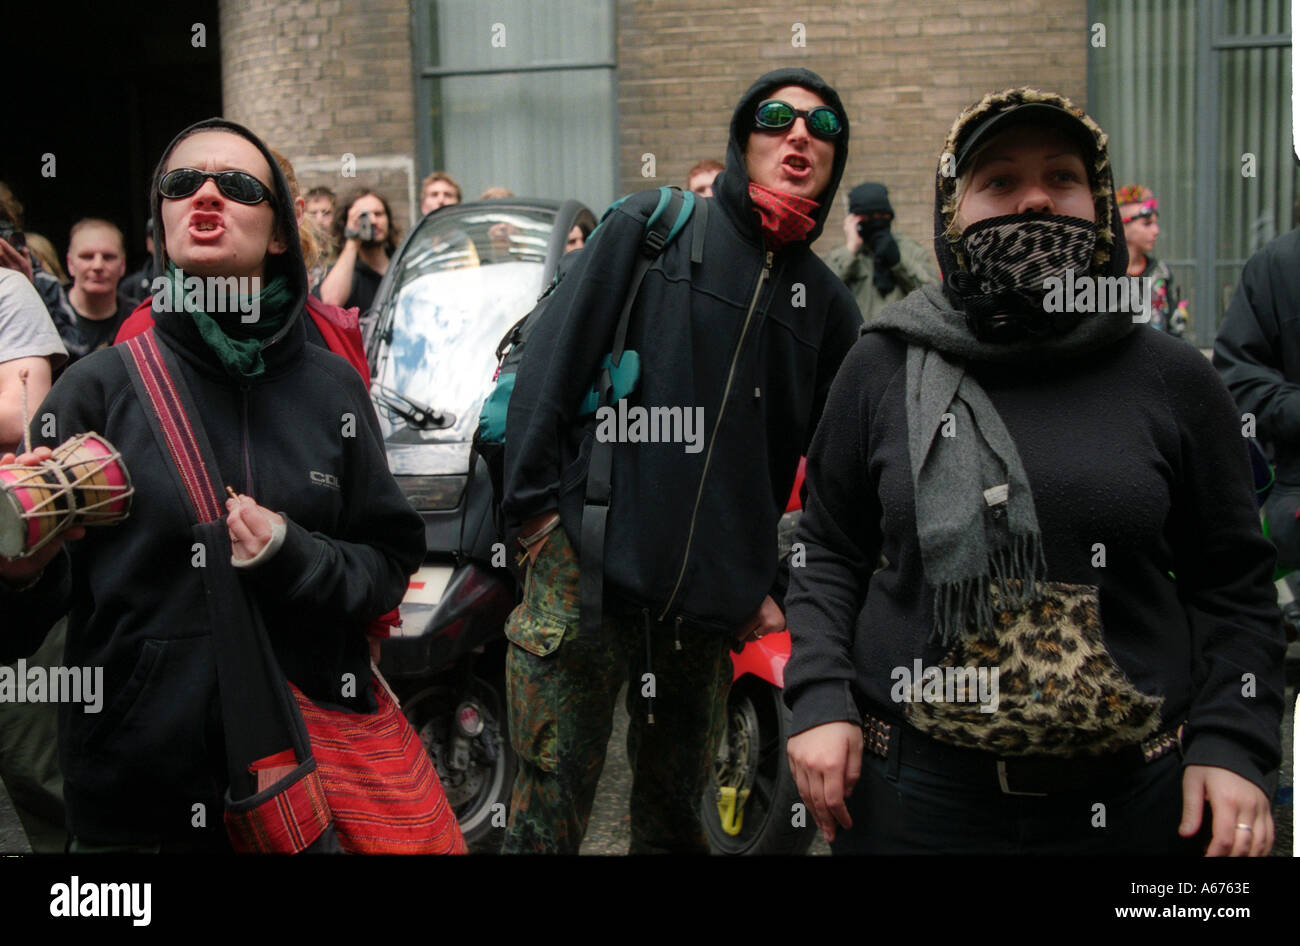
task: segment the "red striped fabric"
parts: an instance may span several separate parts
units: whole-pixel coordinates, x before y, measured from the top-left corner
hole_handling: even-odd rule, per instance
[[[309,733],[313,753],[334,819],[335,831],[344,850],[353,853],[382,854],[459,854],[467,851],[461,831],[435,771],[416,732],[382,685],[372,677],[371,683],[379,708],[374,714],[359,714],[323,709],[289,683]]]
[[[238,853],[299,853],[316,840],[330,826],[331,814],[319,770],[309,772],[256,806],[245,811],[225,811],[225,823],[232,847]]]

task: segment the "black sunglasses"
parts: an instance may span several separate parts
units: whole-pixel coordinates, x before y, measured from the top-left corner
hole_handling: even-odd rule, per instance
[[[270,199],[270,189],[256,178],[244,171],[232,170],[217,172],[207,172],[191,168],[179,168],[165,174],[159,184],[159,192],[164,198],[179,199],[193,195],[210,178],[214,180],[219,190],[225,197],[243,204],[253,205]]]
[[[765,130],[780,130],[791,126],[797,118],[804,118],[810,132],[819,138],[830,139],[839,136],[843,127],[840,118],[834,110],[827,106],[818,106],[810,110],[796,109],[790,104],[781,100],[771,99],[760,102],[755,113],[755,123],[758,128]]]

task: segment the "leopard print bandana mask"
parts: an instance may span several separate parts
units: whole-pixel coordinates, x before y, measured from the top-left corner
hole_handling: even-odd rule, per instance
[[[1063,333],[1077,324],[1081,313],[1048,313],[1044,308],[1045,281],[1051,277],[1062,278],[1068,269],[1081,278],[1089,273],[1097,238],[1097,227],[1093,222],[1073,217],[1027,213],[990,218],[970,225],[962,235],[960,250],[969,270],[952,273],[950,286],[961,296],[969,326],[977,338],[984,341],[1018,341],[1026,337]]]

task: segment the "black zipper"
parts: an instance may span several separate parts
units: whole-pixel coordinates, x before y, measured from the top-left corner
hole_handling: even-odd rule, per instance
[[[249,396],[250,386],[241,384],[242,449],[245,479],[243,493],[252,497],[252,481],[251,454],[249,432]]]
[[[763,287],[772,269],[773,253],[769,249],[765,254],[763,269],[759,275],[731,363],[718,415],[713,429],[697,489],[697,494],[691,518],[680,571],[669,599],[658,619],[661,623],[666,618],[678,594],[689,561],[695,526],[704,486],[711,461],[712,453],[728,401],[740,355]]]

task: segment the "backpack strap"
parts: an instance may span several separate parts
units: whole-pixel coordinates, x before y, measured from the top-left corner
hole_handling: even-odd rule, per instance
[[[612,462],[615,443],[596,439],[590,453],[580,537],[580,628],[585,633],[599,632],[603,613],[603,569],[605,532],[612,491]],[[696,203],[694,194],[681,192],[678,188],[661,187],[659,201],[646,224],[631,281],[616,328],[609,363],[604,363],[596,386],[598,407],[607,403],[613,391],[610,364],[617,367],[624,354],[631,313],[640,285],[652,264],[686,224]]]
[[[693,229],[690,258],[693,264],[702,263],[704,242],[707,227],[708,201],[705,197],[694,200],[693,205],[698,219]]]

